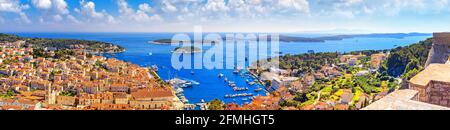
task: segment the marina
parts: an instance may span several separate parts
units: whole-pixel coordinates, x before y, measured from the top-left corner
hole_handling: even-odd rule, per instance
[[[244,97],[252,96],[255,94],[251,93],[240,93],[238,94],[227,94],[226,93],[225,98],[229,98]]]

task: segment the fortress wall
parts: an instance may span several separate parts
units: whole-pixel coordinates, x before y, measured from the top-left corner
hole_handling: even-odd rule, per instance
[[[423,86],[411,83],[409,83],[409,89],[418,91],[417,97],[415,98],[419,101],[424,102],[429,102],[430,98],[429,91],[430,91],[428,87],[429,86]]]
[[[415,100],[419,101],[433,104],[443,106],[450,107],[450,87],[450,83],[447,82],[431,81],[428,85],[424,86],[414,84],[410,83],[410,89],[418,91],[418,95],[416,95]]]
[[[433,45],[431,50],[430,51],[426,65],[427,67],[429,64],[436,63],[444,64],[448,61],[450,53],[450,33],[434,33],[433,36]]]
[[[429,85],[431,89],[430,89],[429,93],[430,97],[429,99],[429,103],[438,105],[443,106],[450,107],[450,83],[446,82],[432,81]]]
[[[433,44],[444,45],[450,45],[450,33],[434,33],[433,36]]]

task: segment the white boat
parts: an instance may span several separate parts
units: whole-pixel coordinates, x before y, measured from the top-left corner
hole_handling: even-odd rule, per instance
[[[182,88],[186,88],[193,87],[193,85],[199,85],[199,83],[195,81],[191,80],[184,80],[177,78],[173,78],[175,79],[168,80],[167,82],[175,87]]]
[[[254,82],[249,82],[248,84],[250,85],[254,85],[256,83]]]
[[[181,88],[177,88],[176,91],[177,94],[182,93],[185,91]]]
[[[224,74],[221,73],[217,76],[220,78],[224,77]]]
[[[149,52],[148,55],[151,56],[154,54],[151,52]]]

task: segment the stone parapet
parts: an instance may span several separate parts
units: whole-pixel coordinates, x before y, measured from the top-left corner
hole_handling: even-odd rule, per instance
[[[433,44],[446,45],[450,45],[450,32],[443,32],[441,33],[434,33],[433,36]]]

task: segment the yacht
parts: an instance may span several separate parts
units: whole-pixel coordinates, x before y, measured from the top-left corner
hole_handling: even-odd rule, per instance
[[[262,88],[258,88],[253,91],[258,92],[263,91],[263,89]]]
[[[249,85],[253,85],[257,83],[254,82],[248,82]]]
[[[159,69],[157,66],[158,65],[152,65],[151,67],[153,71],[157,72]]]
[[[176,88],[176,92],[177,94],[182,93],[185,91],[181,88]]]
[[[177,88],[186,88],[193,87],[193,85],[199,85],[199,83],[195,81],[191,80],[184,80],[177,78],[173,78],[175,79],[168,80],[167,82]]]
[[[217,76],[220,78],[224,77],[224,74],[221,73]]]

